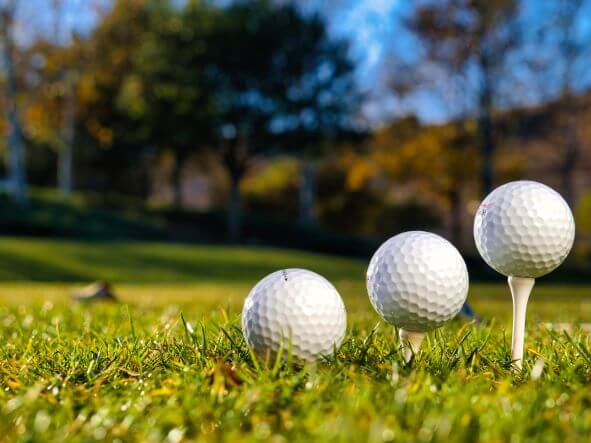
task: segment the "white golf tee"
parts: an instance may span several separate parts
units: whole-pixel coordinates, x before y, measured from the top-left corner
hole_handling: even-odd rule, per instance
[[[418,353],[421,346],[423,340],[426,334],[423,332],[417,332],[400,329],[399,334],[400,343],[402,344],[402,348],[405,362],[409,362],[414,354]]]
[[[535,282],[534,278],[515,277],[509,276],[508,281],[513,300],[513,320],[512,343],[512,360],[519,369],[522,369],[526,315],[527,306],[528,300]]]

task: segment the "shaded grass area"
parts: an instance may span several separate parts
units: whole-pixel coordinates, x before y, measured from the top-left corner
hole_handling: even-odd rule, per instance
[[[338,257],[331,255],[266,247],[238,246],[221,246],[160,242],[148,242],[128,240],[73,240],[0,236],[0,254],[2,261],[0,268],[0,281],[79,282],[87,282],[101,279],[113,282],[133,282],[158,283],[219,281],[224,283],[233,282],[250,282],[278,269],[293,267],[307,268],[320,273],[330,279],[364,280],[368,260]],[[471,281],[503,282],[503,277],[488,268],[484,268],[482,260],[467,259]],[[560,268],[549,276],[542,278],[541,282],[574,282],[584,285],[591,281],[586,271],[577,271],[573,275],[568,269],[564,273]]]
[[[0,254],[2,261],[0,268],[0,281],[46,281],[81,282],[101,279],[113,282],[152,282],[251,281],[279,268],[298,267],[310,268],[330,278],[338,279],[364,275],[364,262],[316,254],[267,248],[229,247],[215,247],[204,245],[197,245],[124,241],[88,241],[18,238],[0,238]]]

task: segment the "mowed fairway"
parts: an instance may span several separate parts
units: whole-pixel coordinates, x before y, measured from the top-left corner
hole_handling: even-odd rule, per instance
[[[133,441],[431,441],[587,441],[591,431],[591,344],[587,333],[576,327],[568,334],[549,330],[543,322],[591,322],[591,287],[551,285],[540,279],[530,302],[524,371],[512,371],[509,356],[511,303],[501,276],[498,284],[472,284],[469,299],[486,321],[478,326],[459,319],[430,335],[421,354],[408,366],[403,363],[393,329],[381,322],[369,304],[364,287],[365,262],[281,250],[136,243],[96,243],[48,240],[0,239],[3,262],[0,272],[0,441],[83,441],[106,440]],[[285,267],[306,267],[330,278],[346,300],[349,324],[346,341],[335,357],[315,367],[298,368],[254,362],[240,333],[240,309],[249,289],[268,272]],[[69,302],[70,290],[97,278],[114,282],[121,304],[74,305]]]

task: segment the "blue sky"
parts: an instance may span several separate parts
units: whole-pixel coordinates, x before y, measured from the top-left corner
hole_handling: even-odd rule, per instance
[[[437,81],[448,81],[433,67],[423,64],[422,68],[433,80],[433,87],[425,87],[401,100],[388,88],[388,82],[403,74],[405,64],[412,64],[421,55],[421,45],[401,26],[401,20],[414,4],[407,0],[295,0],[304,11],[320,13],[326,20],[332,35],[350,41],[352,58],[357,62],[359,82],[370,96],[364,110],[369,119],[375,123],[386,120],[393,116],[413,112],[426,121],[442,121],[447,119],[462,106],[461,100],[466,100],[462,91],[450,94],[437,88]],[[19,33],[22,41],[39,30],[52,30],[54,13],[49,6],[55,1],[62,2],[61,12],[64,25],[54,32],[54,38],[68,40],[68,30],[74,29],[80,32],[88,32],[96,22],[97,8],[106,8],[112,0],[21,0]],[[523,0],[526,24],[524,30],[529,33],[535,26],[528,27],[527,23],[534,24],[552,17],[553,9],[557,3],[553,0]],[[586,13],[581,14],[580,31],[591,33],[591,0],[586,0]],[[581,78],[585,77],[584,86],[591,84],[589,64],[582,64],[581,69]],[[527,103],[527,89],[534,90],[526,76],[523,80],[526,91],[519,99]],[[560,66],[549,52],[548,59],[559,76]],[[537,99],[537,92],[532,94],[532,103]],[[540,51],[534,45],[533,52]],[[515,72],[519,75],[519,68],[514,68]],[[217,0],[221,2],[230,0]]]
[[[392,117],[414,111],[423,121],[437,122],[449,119],[450,115],[457,115],[469,105],[470,88],[478,81],[472,74],[470,84],[461,85],[458,91],[450,87],[449,78],[419,57],[423,54],[421,44],[403,27],[402,20],[420,0],[299,0],[305,8],[323,12],[334,36],[348,39],[352,45],[352,55],[359,63],[359,78],[362,85],[370,91],[373,98],[366,106],[366,113],[375,123]],[[524,59],[512,56],[506,69],[510,71],[511,82],[500,85],[501,96],[497,104],[501,106],[532,105],[556,96],[561,88],[563,66],[555,51],[559,35],[556,30],[545,33],[546,44],[542,47],[537,35],[542,24],[550,24],[557,19],[557,9],[562,3],[556,0],[522,0],[520,19],[523,37],[529,42],[530,55],[545,63],[545,76],[538,77],[526,66]],[[591,85],[591,0],[584,0],[577,19],[575,32],[585,53],[576,63],[572,81],[574,89],[587,90]],[[418,61],[425,75],[431,78],[432,86],[425,86],[401,100],[387,88],[387,83],[398,76],[404,75],[404,67]],[[444,81],[446,88],[439,88]],[[528,54],[519,53],[520,57]]]
[[[111,0],[19,0],[18,7],[19,21],[17,31],[20,39],[26,41],[42,32],[48,32],[55,38],[62,39],[67,38],[68,31],[73,30],[80,32],[88,32],[95,24],[101,9],[107,8]],[[59,35],[55,35],[56,16],[61,24],[58,31]]]

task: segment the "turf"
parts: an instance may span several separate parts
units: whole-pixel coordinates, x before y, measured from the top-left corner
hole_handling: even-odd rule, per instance
[[[364,265],[361,261],[308,253],[268,248],[228,247],[217,247],[181,244],[128,241],[86,241],[20,238],[0,238],[0,254],[2,261],[0,268],[0,281],[82,282],[102,279],[114,282],[138,282],[147,283],[170,282],[250,282],[254,279],[280,267],[306,267],[316,270],[331,279],[340,279],[362,274]]]
[[[12,240],[0,242],[0,248],[37,262],[40,269],[47,269],[46,262],[61,269],[63,282],[48,271],[47,282],[30,282],[33,271],[8,260],[0,285],[0,441],[85,441],[104,440],[137,441],[479,441],[587,441],[591,431],[591,344],[586,333],[576,328],[568,334],[551,331],[542,322],[585,321],[591,315],[590,287],[538,284],[531,301],[526,348],[527,357],[523,371],[512,369],[509,355],[510,299],[503,284],[471,285],[470,301],[486,320],[481,326],[457,320],[429,335],[424,348],[409,365],[403,362],[393,330],[378,319],[365,296],[362,262],[274,250],[173,246],[154,244],[123,244],[111,260],[114,245],[97,245],[98,251],[85,243]],[[242,301],[253,283],[270,269],[296,265],[316,269],[330,277],[346,300],[349,324],[346,341],[336,355],[316,366],[270,365],[254,360],[241,337],[239,317]],[[67,297],[71,289],[92,276],[113,277],[121,304],[72,305]],[[141,267],[151,255],[170,264],[162,271],[155,265],[142,272]]]

